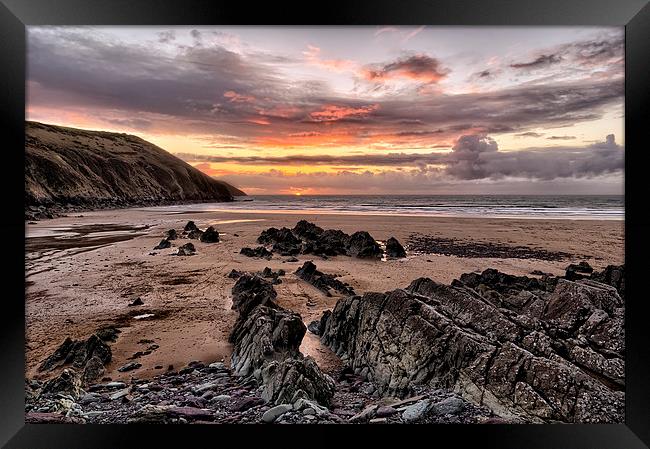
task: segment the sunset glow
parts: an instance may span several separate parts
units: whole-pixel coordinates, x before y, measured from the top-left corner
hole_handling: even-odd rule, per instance
[[[207,174],[225,180],[251,194],[412,193],[622,193],[624,148],[623,119],[623,28],[563,27],[544,28],[364,27],[28,27],[27,119],[46,123],[135,134],[175,154]]]

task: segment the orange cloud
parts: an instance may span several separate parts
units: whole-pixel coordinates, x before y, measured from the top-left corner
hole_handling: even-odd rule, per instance
[[[374,82],[382,82],[399,78],[403,78],[426,83],[436,83],[448,76],[449,70],[442,67],[438,60],[429,56],[423,54],[419,54],[397,60],[379,67],[367,67],[362,71],[362,75],[366,80]]]
[[[309,63],[323,67],[329,70],[340,72],[343,71],[355,70],[358,65],[357,63],[351,60],[341,59],[321,59],[320,55],[322,50],[318,47],[312,45],[308,45],[308,49],[302,52]]]
[[[329,122],[341,120],[345,118],[359,118],[366,117],[374,111],[378,109],[379,105],[374,103],[373,105],[358,107],[352,107],[332,105],[325,105],[322,110],[313,112],[310,114],[310,118],[314,121],[319,122]]]
[[[230,90],[231,91],[227,91],[222,95],[227,98],[228,98],[230,102],[239,103],[252,103],[256,101],[255,97],[248,95],[238,94],[237,92]]]

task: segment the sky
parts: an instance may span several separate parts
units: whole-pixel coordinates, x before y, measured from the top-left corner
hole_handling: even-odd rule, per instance
[[[623,194],[624,168],[624,35],[622,27],[398,27],[390,26],[344,27],[28,27],[27,120],[88,129],[97,129],[135,134],[180,157],[208,175],[230,182],[251,194]]]

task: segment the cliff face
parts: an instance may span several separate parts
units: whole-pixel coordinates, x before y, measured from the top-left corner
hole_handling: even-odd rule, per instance
[[[68,128],[26,121],[25,138],[25,192],[26,208],[71,209],[153,205],[177,202],[212,201],[233,201],[233,196],[246,195],[242,191],[222,181],[215,180],[164,150],[138,137],[132,135]]]

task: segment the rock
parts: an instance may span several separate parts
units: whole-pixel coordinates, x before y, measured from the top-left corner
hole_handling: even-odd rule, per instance
[[[385,424],[388,422],[387,418],[383,417],[381,418],[374,418],[369,420],[369,423],[372,424]]]
[[[391,236],[386,242],[386,253],[387,257],[392,258],[402,258],[406,257],[406,253],[403,247],[398,240]]]
[[[185,225],[184,230],[186,232],[196,231],[199,230],[199,229],[193,221],[187,221],[189,222]]]
[[[267,281],[257,276],[246,274],[239,277],[231,291],[232,295],[232,309],[237,310],[241,316],[246,317],[256,307],[261,305],[274,308],[277,295],[272,285]]]
[[[95,333],[102,341],[107,341],[114,342],[118,339],[118,334],[122,332],[114,327],[106,327],[98,329]]]
[[[397,411],[394,407],[390,406],[382,406],[376,409],[376,416],[380,418],[393,416],[393,415],[397,413]]]
[[[233,269],[232,269],[230,273],[226,276],[229,278],[233,279],[237,279],[243,275],[244,273],[240,271]]]
[[[560,278],[532,278],[512,276],[493,270],[486,270],[481,274],[467,273],[449,286],[424,278],[416,279],[407,288],[385,293],[368,293],[339,300],[321,332],[321,341],[341,357],[355,370],[367,369],[367,374],[382,395],[404,396],[417,386],[455,390],[466,400],[485,404],[501,416],[532,422],[622,422],[624,415],[624,304],[615,287],[588,278],[575,282]]]
[[[260,246],[254,249],[247,247],[241,249],[239,253],[247,257],[260,258],[264,258],[268,260],[272,259],[272,253],[262,246]]]
[[[283,262],[286,262],[290,263],[299,262],[299,259],[295,257],[290,257]]]
[[[212,401],[217,402],[223,402],[227,401],[231,399],[231,396],[226,394],[220,394],[222,395],[218,395],[212,398]]]
[[[613,265],[609,265],[601,272],[593,272],[589,279],[609,285],[615,288],[622,299],[625,299],[625,269],[623,265],[617,266]]]
[[[353,288],[330,275],[318,271],[316,266],[312,261],[307,261],[296,271],[296,275],[300,278],[308,282],[321,291],[327,296],[331,296],[330,289],[332,288],[341,293],[347,295],[355,295]]]
[[[167,409],[166,413],[174,417],[183,418],[189,421],[200,420],[212,421],[214,417],[213,413],[209,410],[199,408],[195,407],[176,407],[174,406]]]
[[[209,226],[202,234],[200,237],[200,241],[206,243],[214,243],[219,242],[220,238],[219,233],[211,226]]]
[[[120,390],[110,395],[109,398],[111,401],[121,399],[125,397],[129,394],[129,389],[127,388]]]
[[[195,254],[196,250],[194,245],[190,242],[187,243],[178,248],[178,253],[177,251],[176,255],[181,256],[190,256]]]
[[[104,365],[102,361],[99,357],[94,356],[86,362],[83,372],[82,377],[82,383],[85,385],[91,384],[93,382],[102,377],[105,371]]]
[[[165,234],[165,239],[169,241],[174,240],[176,240],[178,236],[177,233],[178,232],[174,229],[169,229]]]
[[[140,368],[142,365],[139,363],[133,362],[129,362],[131,363],[128,363],[119,368],[118,369],[119,372],[126,372],[134,370]]]
[[[351,422],[366,422],[370,419],[375,416],[378,406],[376,405],[370,405],[357,414],[353,416],[348,420]]]
[[[202,238],[204,232],[199,229],[194,229],[196,230],[192,230],[187,233],[187,238],[191,239],[198,240]]]
[[[565,278],[569,280],[576,280],[584,278],[589,276],[593,271],[593,269],[587,262],[583,261],[577,264],[571,264],[567,266],[566,271]]]
[[[83,395],[79,401],[80,404],[85,405],[101,401],[102,396],[96,393],[88,393],[84,395]]]
[[[100,339],[97,335],[93,334],[86,341],[74,341],[68,337],[55,352],[44,361],[39,367],[39,371],[51,370],[61,365],[72,364],[75,368],[82,369],[91,358],[95,356],[104,364],[110,362],[112,355],[110,347]]]
[[[169,248],[171,247],[171,241],[166,238],[165,238],[161,240],[160,243],[153,248],[155,250],[159,250]]]
[[[402,420],[407,423],[415,422],[420,420],[424,417],[431,407],[431,402],[427,399],[416,402],[415,404],[408,406],[403,410],[402,415]]]
[[[65,394],[70,396],[75,399],[81,397],[83,393],[80,376],[72,369],[64,369],[59,376],[49,380],[44,384],[40,394],[41,396],[46,395]]]
[[[156,424],[165,424],[171,422],[171,418],[168,414],[168,410],[172,407],[168,406],[146,404],[135,412],[127,419],[127,423]]]
[[[25,423],[28,424],[81,424],[85,423],[84,419],[79,417],[69,416],[59,413],[37,412],[29,412],[25,414]]]
[[[212,371],[226,371],[228,370],[226,366],[223,362],[214,362],[210,364],[209,363],[208,368]]]
[[[312,223],[305,220],[300,220],[293,229],[293,231],[299,238],[307,240],[316,240],[324,231],[323,229]]]
[[[130,303],[129,302],[129,306],[140,306],[144,304],[144,303],[140,297],[138,297]]]
[[[367,231],[358,231],[351,235],[347,243],[347,251],[350,256],[361,258],[379,258],[383,255],[383,251],[372,236]]]
[[[459,413],[463,410],[464,406],[464,401],[457,397],[450,397],[436,403],[432,405],[432,410],[435,414],[442,415],[454,415]]]
[[[262,397],[272,403],[295,402],[294,397],[302,397],[315,400],[320,404],[328,406],[335,391],[334,381],[320,370],[315,361],[310,357],[305,357],[299,352],[292,357],[288,357],[280,362],[274,360],[264,365],[261,372],[261,377],[263,386]]]
[[[258,397],[245,397],[235,401],[232,405],[231,409],[236,412],[242,412],[256,406],[262,405],[266,402],[262,398]]]
[[[271,408],[265,412],[262,416],[262,421],[266,423],[272,423],[278,419],[281,416],[293,408],[291,404],[280,404]]]

